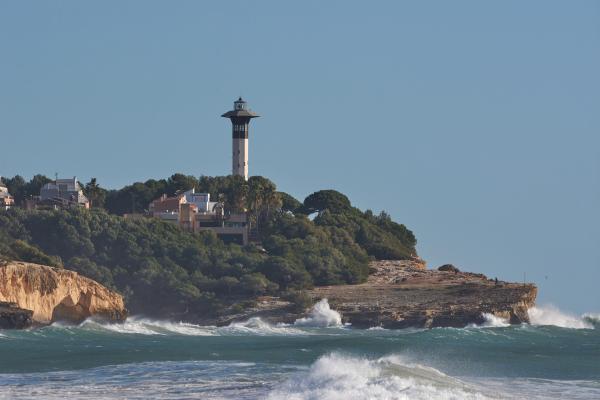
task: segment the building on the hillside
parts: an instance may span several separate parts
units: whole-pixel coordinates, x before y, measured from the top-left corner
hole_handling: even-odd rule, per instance
[[[212,212],[218,203],[210,201],[210,193],[196,193],[194,187],[191,190],[184,192],[186,203],[195,205],[199,213],[207,213]]]
[[[56,179],[55,181],[45,184],[41,189],[39,199],[37,205],[42,205],[58,207],[82,207],[88,209],[90,205],[87,197],[83,194],[83,190],[76,177],[69,179]]]
[[[246,245],[248,241],[248,221],[245,213],[225,213],[222,204],[217,202],[210,202],[210,193],[196,193],[195,188],[172,197],[163,195],[149,204],[149,215],[173,223],[190,232],[199,232],[205,230],[210,230],[216,233],[219,238],[226,242],[231,242]]]
[[[3,182],[1,176],[0,178],[0,209],[5,210],[7,210],[14,205],[14,199],[9,192],[8,189]]]
[[[179,195],[172,197],[168,197],[164,193],[160,198],[155,200],[150,203],[149,208],[149,214],[154,217],[158,217],[162,219],[171,220],[177,221],[178,215],[180,209],[180,205],[186,202],[184,195]]]
[[[233,242],[246,245],[249,239],[249,221],[246,213],[225,213],[223,205],[218,202],[210,202],[210,193],[197,193],[192,189],[169,198],[166,194],[150,203],[148,215],[179,225],[182,228],[192,232],[197,232],[205,230],[210,230],[216,233],[218,237],[227,242]],[[249,127],[250,120],[260,116],[247,108],[246,102],[240,97],[234,104],[234,109],[221,115],[231,120],[232,124],[232,174],[248,179],[248,149]]]
[[[259,117],[259,115],[248,109],[247,104],[240,96],[234,103],[234,109],[223,114],[222,117],[229,118],[232,123],[232,175],[242,176],[246,181],[248,178],[248,154],[249,124],[251,119]]]

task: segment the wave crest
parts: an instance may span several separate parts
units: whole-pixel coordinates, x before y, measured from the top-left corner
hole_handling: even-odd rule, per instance
[[[288,325],[282,324],[273,325],[257,317],[253,317],[246,321],[240,322],[234,322],[227,326],[218,328],[217,330],[219,334],[241,334],[264,335],[294,335],[305,334],[307,333],[297,329],[292,328]]]
[[[483,324],[471,324],[466,327],[469,328],[483,328],[502,327],[506,327],[510,326],[510,322],[506,319],[502,318],[490,313],[483,313],[482,316],[484,320]]]
[[[268,399],[273,400],[283,399],[288,400],[320,399],[326,400],[371,399],[429,399],[433,398],[448,399],[487,399],[487,396],[462,382],[446,375],[436,369],[406,362],[397,356],[390,356],[374,360],[347,356],[335,353],[320,357],[308,371],[293,377],[271,392]]]
[[[215,336],[214,327],[208,327],[187,323],[156,320],[133,316],[121,323],[114,323],[100,322],[93,319],[88,319],[81,324],[80,327],[95,330],[102,330],[125,334],[160,335],[177,334],[191,336]]]
[[[578,329],[594,329],[598,324],[599,320],[598,315],[588,314],[578,317],[564,312],[552,305],[545,305],[533,307],[528,310],[531,324],[540,326],[549,325],[565,328]]]
[[[274,325],[262,320],[259,318],[250,318],[249,320],[240,322],[234,322],[226,326],[219,327],[213,326],[203,326],[190,323],[151,319],[134,316],[121,323],[114,323],[94,320],[93,318],[87,319],[77,327],[90,330],[113,332],[123,334],[156,335],[212,336],[261,335],[299,335],[308,333],[298,329],[294,329],[288,325],[282,324]],[[52,326],[65,329],[71,329],[74,327],[55,322]]]
[[[327,299],[325,297],[315,304],[307,317],[298,319],[294,323],[294,325],[299,326],[322,327],[337,327],[342,326],[342,322],[341,315],[336,311],[331,309]]]

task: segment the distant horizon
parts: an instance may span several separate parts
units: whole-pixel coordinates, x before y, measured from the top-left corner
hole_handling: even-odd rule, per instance
[[[262,175],[299,200],[319,189],[334,189],[346,194],[357,208],[385,211],[416,234],[418,252],[433,268],[446,263],[508,281],[522,281],[524,275],[539,286],[538,304],[552,304],[571,313],[600,312],[600,295],[596,287],[600,277],[600,124],[600,39],[598,2],[512,1],[494,4],[471,2],[423,4],[386,1],[377,4],[308,2],[288,5],[273,1],[230,5],[188,2],[173,5],[152,1],[133,1],[115,5],[69,1],[59,4],[40,2],[8,2],[0,5],[0,87],[1,177],[46,175],[50,178],[77,176],[83,184],[94,176],[103,188],[118,189],[131,183],[170,177],[175,171],[191,176],[228,176],[231,171],[231,123],[221,116],[240,94],[261,117],[250,124],[249,175]]]

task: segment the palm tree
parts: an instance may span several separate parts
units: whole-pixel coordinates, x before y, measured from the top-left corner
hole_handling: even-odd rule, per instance
[[[84,192],[90,203],[90,207],[94,206],[101,207],[105,196],[104,190],[97,183],[97,178],[91,178],[90,182],[86,183],[84,188]]]

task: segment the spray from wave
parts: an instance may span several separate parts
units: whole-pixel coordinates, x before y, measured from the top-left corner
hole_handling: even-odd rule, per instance
[[[158,335],[162,335],[175,334],[191,336],[211,336],[215,335],[215,328],[196,325],[190,323],[156,320],[133,316],[121,323],[112,323],[100,322],[93,319],[88,319],[78,326],[85,329],[110,331],[118,333],[127,334]]]
[[[300,335],[307,334],[307,332],[282,324],[274,325],[262,320],[259,318],[251,318],[247,321],[235,322],[223,327],[209,326],[203,326],[190,323],[151,319],[134,316],[121,323],[113,323],[95,320],[92,318],[86,320],[79,325],[75,327],[58,323],[51,324],[54,327],[64,329],[82,328],[87,330],[113,332],[121,334],[154,335],[174,335],[197,336],[229,336],[252,335],[260,336],[269,335]]]
[[[321,357],[307,371],[291,378],[270,393],[268,400],[302,400],[317,399],[321,400],[382,399],[488,399],[486,395],[472,387],[433,368],[408,363],[397,356],[390,356],[372,360],[333,353]]]
[[[550,325],[564,328],[579,329],[594,329],[598,324],[599,320],[598,315],[588,314],[578,317],[564,312],[552,305],[546,305],[530,308],[528,311],[531,325],[546,326]]]
[[[341,315],[336,311],[331,309],[327,299],[322,299],[314,305],[307,317],[298,319],[294,323],[294,325],[299,326],[322,327],[337,327],[342,326],[342,322]]]
[[[251,318],[245,321],[233,322],[227,326],[220,327],[210,326],[202,326],[189,323],[157,320],[134,316],[121,323],[108,323],[95,320],[91,318],[79,325],[80,328],[101,331],[109,331],[124,334],[157,335],[165,335],[174,334],[190,336],[219,336],[252,335],[304,335],[310,333],[298,327],[337,327],[342,326],[341,315],[336,311],[331,309],[327,299],[323,299],[314,305],[307,317],[296,320],[293,326],[286,324],[271,324],[257,317]],[[69,327],[55,322],[54,327],[69,329]]]
[[[253,317],[246,321],[240,322],[234,322],[225,327],[217,328],[217,332],[222,335],[248,334],[253,335],[299,335],[306,334],[306,332],[292,328],[285,324],[281,324],[273,325],[257,317]]]
[[[469,328],[488,328],[503,327],[507,327],[511,325],[508,320],[497,316],[493,314],[489,313],[483,313],[482,316],[485,321],[481,324],[471,324],[466,327]]]

